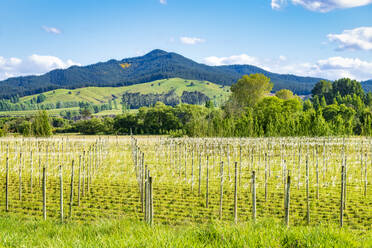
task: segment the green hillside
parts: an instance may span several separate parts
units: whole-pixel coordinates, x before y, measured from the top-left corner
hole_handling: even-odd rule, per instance
[[[71,89],[58,89],[42,93],[46,97],[41,104],[46,105],[50,104],[57,105],[58,102],[64,103],[79,102],[87,102],[97,105],[107,103],[111,100],[116,99],[116,109],[100,111],[99,113],[93,114],[98,116],[107,115],[116,115],[122,113],[121,98],[124,93],[156,94],[163,94],[174,90],[175,94],[182,97],[183,92],[194,92],[196,91],[202,93],[211,99],[216,106],[220,106],[230,96],[230,87],[218,85],[207,81],[189,80],[178,78],[174,78],[168,79],[159,80],[147,83],[118,87],[88,87],[69,90]],[[37,110],[18,110],[16,111],[0,111],[0,116],[12,116],[12,117],[33,115]],[[52,116],[58,116],[63,111],[79,111],[79,107],[74,106],[70,107],[54,108],[47,111]],[[19,104],[26,104],[37,98],[39,94],[19,98]]]
[[[186,80],[179,78],[174,78],[170,79],[158,80],[152,82],[128,86],[118,87],[88,87],[71,90],[65,89],[59,89],[42,93],[47,97],[43,103],[44,104],[62,102],[78,102],[82,101],[97,104],[108,102],[110,100],[117,98],[121,99],[122,94],[126,92],[131,93],[139,93],[143,94],[156,93],[166,93],[174,89],[177,95],[181,96],[184,91],[192,92],[193,91],[198,91],[213,99],[216,104],[219,105],[228,98],[230,90],[228,86],[223,86],[205,81],[191,80]],[[39,95],[31,95],[20,98],[20,103],[29,101],[33,98]]]

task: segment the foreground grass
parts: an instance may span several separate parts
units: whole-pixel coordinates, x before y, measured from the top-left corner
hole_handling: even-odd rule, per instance
[[[88,224],[74,223],[60,224],[56,222],[25,219],[17,217],[0,217],[0,247],[372,247],[372,232],[362,232],[323,226],[311,227],[293,227],[288,229],[279,223],[271,220],[262,221],[256,224],[249,223],[236,225],[231,224],[213,223],[199,226],[195,225],[174,227],[163,225],[155,225],[151,227],[141,222],[126,220],[100,221]]]

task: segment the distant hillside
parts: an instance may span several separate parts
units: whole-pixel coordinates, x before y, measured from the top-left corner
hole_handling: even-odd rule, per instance
[[[192,80],[188,80],[177,78],[173,78],[128,86],[116,87],[88,87],[71,90],[65,89],[59,89],[46,92],[43,93],[46,97],[42,104],[56,104],[60,102],[64,103],[69,102],[88,102],[94,104],[106,103],[110,100],[117,99],[121,102],[121,98],[124,93],[134,93],[147,94],[151,93],[156,94],[163,94],[174,90],[178,96],[182,96],[184,91],[188,92],[192,92],[196,91],[204,94],[218,105],[220,104],[228,98],[230,93],[230,87],[219,85],[205,81]],[[20,103],[26,103],[39,95],[31,95],[20,98]]]
[[[364,89],[364,90],[372,92],[372,78],[371,80],[365,81],[361,83]]]
[[[254,66],[246,65],[220,66],[209,66],[195,62],[176,53],[170,53],[160,50],[155,50],[143,56],[124,59],[120,61],[115,60],[111,60],[87,66],[73,66],[64,70],[60,69],[52,71],[40,76],[31,76],[11,78],[0,82],[1,91],[0,98],[9,98],[13,95],[25,96],[62,88],[69,89],[81,88],[90,86],[103,87],[114,87],[125,86],[143,83],[161,79],[173,78],[178,77],[193,80],[207,81],[222,85],[230,85],[237,81],[242,75],[260,72],[271,78],[275,85],[274,90],[285,88],[291,89],[298,94],[308,94],[316,82],[320,80],[319,78],[300,77],[292,75],[282,75],[269,72]]]

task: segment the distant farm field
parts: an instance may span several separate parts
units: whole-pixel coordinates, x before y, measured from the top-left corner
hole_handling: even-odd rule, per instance
[[[43,139],[29,138],[0,138],[0,184],[3,191],[0,198],[4,204],[1,212],[5,215],[6,205],[9,213],[40,219],[48,219],[68,221],[88,222],[93,220],[127,218],[135,220],[143,220],[152,217],[151,222],[160,224],[183,225],[205,223],[215,220],[242,223],[249,221],[270,218],[284,223],[285,210],[288,206],[288,226],[297,226],[325,224],[340,225],[357,230],[371,230],[372,226],[372,159],[371,138],[280,138],[240,139],[173,139],[162,137],[125,137],[105,136],[99,137],[69,136]],[[152,178],[152,196],[150,201],[148,179]],[[288,193],[290,198],[289,205],[285,199]],[[43,185],[45,185],[45,202],[43,196]],[[340,173],[343,164],[344,174]],[[42,174],[45,167],[45,178]]]
[[[81,102],[79,101],[89,102],[95,104],[105,103],[116,98],[121,99],[122,94],[126,92],[131,93],[137,93],[146,94],[153,93],[155,94],[166,93],[174,89],[179,96],[181,96],[183,91],[198,91],[204,94],[213,100],[215,100],[220,103],[227,99],[229,95],[229,87],[219,85],[205,81],[191,80],[187,80],[179,78],[174,78],[170,79],[165,79],[146,83],[120,87],[88,87],[70,90],[68,89],[59,89],[43,93],[46,97],[44,104],[62,102]],[[26,102],[37,96],[36,94],[20,98],[20,102]]]

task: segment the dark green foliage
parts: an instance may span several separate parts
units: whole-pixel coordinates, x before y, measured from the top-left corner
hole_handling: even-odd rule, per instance
[[[208,108],[213,108],[214,107],[214,103],[210,100],[209,100],[205,102],[205,107]]]
[[[320,98],[321,99],[324,97],[327,102],[329,103],[332,101],[333,97],[333,87],[332,82],[322,80],[317,83],[316,84],[311,92],[313,96],[313,97],[317,96],[317,102]]]
[[[209,101],[210,101],[210,98],[204,94],[200,92],[196,91],[191,92],[185,91],[184,91],[181,97],[181,99],[182,103],[191,104],[195,104],[200,105],[204,104]]]
[[[33,135],[38,136],[46,137],[52,135],[52,127],[50,123],[49,117],[46,111],[44,109],[43,111],[39,111],[37,115],[36,115],[32,124],[32,127]]]
[[[175,90],[172,90],[167,93],[161,94],[156,94],[152,93],[148,94],[132,93],[127,92],[123,94],[122,99],[122,103],[125,104],[124,108],[136,109],[144,107],[154,106],[157,102],[161,102],[167,105],[171,106],[175,106],[181,103],[194,104],[199,105],[203,104],[211,99],[204,94],[200,92],[196,91],[190,92],[184,91],[180,97],[176,94]]]
[[[342,78],[344,79],[335,80],[337,81],[333,82],[332,86],[333,97],[336,97],[337,94],[341,95],[343,97],[347,95],[355,95],[353,94],[360,96],[363,100],[364,98],[364,91],[361,84],[355,80],[352,80],[348,78]]]
[[[180,97],[176,94],[174,90],[171,90],[170,92],[163,94],[157,94],[149,93],[151,94],[130,93],[126,92],[122,97],[122,102],[126,104],[129,108],[133,109],[137,109],[141,107],[148,106],[153,106],[158,102],[162,102],[167,105],[174,106],[178,105],[180,102]]]
[[[78,121],[74,124],[74,128],[79,132],[83,134],[87,134],[90,135],[103,133],[105,131],[105,127],[103,122],[101,119],[97,118],[93,118],[89,120],[84,120]]]
[[[29,120],[24,120],[18,127],[18,133],[23,134],[21,135],[28,137],[26,136],[30,136],[34,133],[33,132],[32,122],[28,121]]]
[[[37,99],[37,103],[41,103],[45,101],[46,97],[44,94],[39,94],[41,95],[38,95]]]

